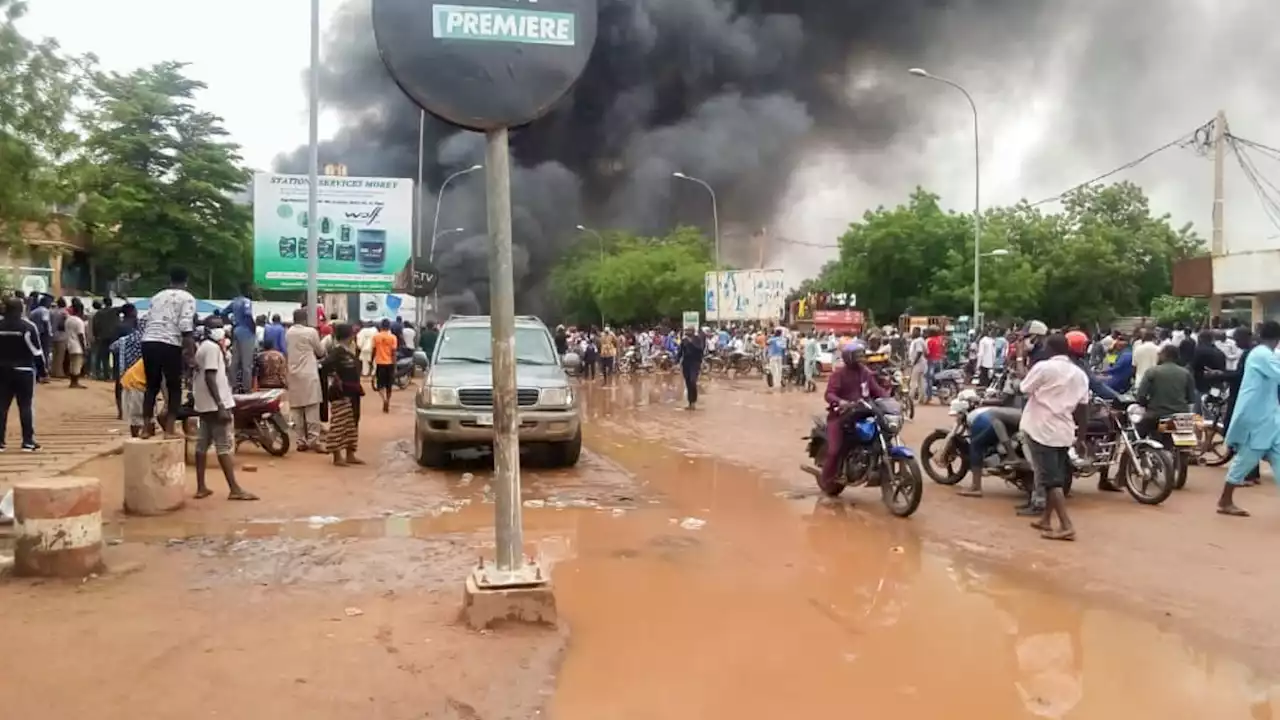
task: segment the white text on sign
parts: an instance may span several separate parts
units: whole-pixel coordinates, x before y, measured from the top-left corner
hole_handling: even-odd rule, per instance
[[[566,46],[573,46],[575,42],[575,17],[572,13],[520,10],[472,6],[433,5],[433,36],[438,39],[491,41]]]

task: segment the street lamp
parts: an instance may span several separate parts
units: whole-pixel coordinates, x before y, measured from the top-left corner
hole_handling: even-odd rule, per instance
[[[599,245],[601,263],[604,262],[605,255],[604,246],[604,239],[600,232],[593,229],[585,227],[584,225],[579,224],[575,226],[580,232],[592,234],[598,239]],[[602,331],[605,325],[605,318],[602,306],[600,309],[601,315]]]
[[[988,253],[983,253],[980,257],[1003,257],[1007,256],[1011,254],[1009,250],[1003,248],[994,250]]]
[[[717,322],[723,325],[723,308],[721,303],[720,290],[721,283],[720,278],[720,235],[718,221],[718,210],[716,194],[711,186],[703,180],[685,174],[681,172],[672,172],[673,177],[696,183],[704,187],[711,196],[713,216],[715,279],[715,292],[717,311]]]
[[[447,176],[438,191],[437,200],[434,216],[431,240],[428,257],[429,262],[434,264],[434,254],[437,238],[449,232],[439,233],[438,224],[441,207],[441,203],[447,187],[451,181],[458,177],[483,169],[483,165],[476,164]],[[432,311],[438,313],[438,289],[432,292]],[[420,254],[421,247],[416,250]],[[456,231],[462,231],[459,227]]]
[[[981,235],[980,192],[980,152],[978,114],[975,102],[969,92],[955,81],[934,75],[921,68],[910,68],[908,71],[911,75],[943,83],[960,91],[970,104],[974,120],[975,183],[974,228],[975,238],[974,259],[973,322],[976,327],[979,321],[980,307],[980,273],[979,266],[982,255],[980,251]]]
[[[448,229],[441,231],[435,235],[435,238],[445,237],[451,234],[460,233],[466,232],[464,228],[459,227],[455,228]]]

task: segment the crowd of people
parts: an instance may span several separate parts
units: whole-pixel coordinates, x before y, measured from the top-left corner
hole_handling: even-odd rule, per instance
[[[252,288],[247,285],[227,307],[198,317],[195,298],[187,289],[188,272],[178,267],[171,272],[169,285],[155,294],[141,317],[136,304],[109,297],[92,301],[87,310],[80,298],[63,299],[40,293],[16,294],[5,301],[0,326],[0,453],[10,409],[16,402],[22,428],[22,451],[38,452],[34,418],[35,386],[55,378],[68,378],[70,388],[83,388],[86,377],[114,384],[118,419],[127,420],[133,437],[149,438],[159,429],[167,439],[178,437],[177,421],[193,420],[196,434],[197,499],[212,495],[205,482],[205,456],[213,448],[234,500],[257,500],[237,483],[232,463],[235,397],[256,390],[282,390],[287,396],[298,450],[331,454],[337,466],[364,464],[357,453],[364,384],[368,378],[389,413],[396,361],[418,348],[430,355],[439,334],[433,322],[420,331],[399,317],[370,323],[330,323],[321,310],[313,324],[302,307],[294,311],[290,320],[253,313]]]

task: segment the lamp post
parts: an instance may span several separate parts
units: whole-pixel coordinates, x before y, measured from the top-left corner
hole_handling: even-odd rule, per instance
[[[575,226],[580,232],[592,234],[597,238],[599,245],[600,260],[603,264],[605,255],[604,246],[604,237],[597,231],[579,224]],[[600,307],[602,327],[602,331],[605,324],[605,318],[603,308]]]
[[[318,249],[320,221],[318,217],[319,134],[320,42],[320,0],[312,0],[310,10],[310,55],[309,78],[309,147],[307,213],[307,251],[307,281],[306,294],[308,309],[309,325],[318,325],[318,276],[319,264]]]
[[[980,313],[980,260],[982,256],[980,249],[981,238],[980,191],[980,151],[978,113],[975,102],[970,94],[963,86],[952,80],[934,75],[921,68],[911,68],[908,72],[912,75],[946,84],[960,91],[969,103],[973,114],[974,126],[975,177],[974,224],[975,241],[974,256],[975,265],[974,270],[973,311],[972,325],[978,327]]]
[[[695,177],[689,176],[681,172],[673,172],[673,177],[696,183],[705,188],[710,195],[712,203],[714,242],[714,262],[715,294],[717,314],[717,323],[723,325],[723,317],[724,311],[722,306],[720,289],[721,285],[720,278],[720,234],[718,220],[718,205],[716,195],[713,188],[705,181]]]
[[[428,261],[434,264],[434,252],[437,238],[441,235],[438,231],[438,224],[442,200],[446,189],[450,182],[459,177],[483,169],[484,165],[477,164],[456,172],[446,177],[439,189],[433,222],[431,241],[428,256]],[[438,312],[438,289],[432,293],[432,306],[433,312]]]

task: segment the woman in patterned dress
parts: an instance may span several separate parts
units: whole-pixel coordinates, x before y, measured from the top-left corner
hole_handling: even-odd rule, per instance
[[[364,392],[361,382],[361,364],[352,326],[344,323],[335,327],[333,345],[320,365],[322,373],[328,376],[329,383],[325,393],[329,401],[329,413],[330,423],[326,441],[328,451],[332,453],[334,464],[339,466],[365,464],[355,455],[358,445],[358,428],[360,417],[360,402]]]

